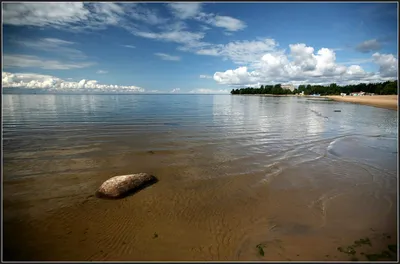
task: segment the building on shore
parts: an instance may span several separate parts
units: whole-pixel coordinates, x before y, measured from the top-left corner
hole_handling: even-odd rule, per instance
[[[354,92],[349,95],[353,96],[364,96],[365,94],[366,93],[361,91],[359,92]]]
[[[293,92],[295,89],[294,85],[290,84],[285,84],[287,85],[281,85],[281,88],[284,89],[288,89]]]
[[[341,96],[347,96],[347,94],[345,93],[340,93]]]

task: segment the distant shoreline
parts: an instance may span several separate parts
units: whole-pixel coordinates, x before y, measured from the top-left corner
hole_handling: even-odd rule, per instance
[[[373,96],[320,96],[322,97],[331,99],[336,101],[353,103],[365,105],[394,110],[398,110],[398,96],[396,95],[375,95]]]
[[[271,97],[298,97],[298,95],[290,94],[230,94],[236,96],[236,95],[243,96],[254,96]]]
[[[250,96],[273,97],[294,97],[313,98],[317,99],[318,98],[322,99],[322,98],[336,101],[353,103],[371,106],[388,109],[393,110],[398,110],[398,95],[385,95],[363,96],[326,96],[296,95],[291,94],[285,95],[263,94],[234,94],[232,95]]]

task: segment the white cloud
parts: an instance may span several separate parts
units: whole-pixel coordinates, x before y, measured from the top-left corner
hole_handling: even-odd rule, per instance
[[[42,38],[40,39],[12,39],[10,40],[13,44],[31,49],[38,50],[47,53],[46,55],[51,55],[52,58],[46,57],[39,57],[34,55],[20,54],[5,54],[3,63],[5,67],[35,67],[45,69],[64,70],[82,68],[88,67],[96,63],[84,60],[88,57],[83,52],[73,47],[77,43],[55,38]]]
[[[137,47],[136,46],[130,45],[121,45],[124,47],[133,49]]]
[[[251,64],[252,70],[245,66],[223,72],[215,72],[213,77],[215,81],[221,84],[225,84],[235,86],[264,83],[264,84],[285,83],[289,83],[297,85],[305,83],[316,84],[343,83],[384,81],[397,76],[397,59],[391,54],[383,54],[375,53],[373,56],[374,62],[380,66],[380,70],[379,74],[366,72],[360,65],[352,65],[348,67],[336,63],[336,55],[334,51],[326,48],[322,48],[315,53],[313,47],[308,47],[304,44],[294,44],[290,46],[290,53],[286,55],[285,50],[279,50],[275,49],[265,54],[255,62]]]
[[[213,77],[215,81],[221,84],[238,85],[240,85],[245,83],[249,83],[257,82],[257,77],[259,76],[252,76],[256,72],[248,72],[247,67],[240,67],[234,70],[228,70],[224,72],[216,72]]]
[[[41,42],[37,42],[32,46],[37,48],[40,47],[37,45],[44,45],[48,47],[57,47],[65,45],[70,45],[75,44],[75,42],[67,41],[55,38],[44,38],[39,41]],[[32,43],[30,44],[32,45]]]
[[[200,29],[204,31],[207,31],[211,29],[211,28],[205,25],[200,25]]]
[[[274,50],[278,45],[275,40],[266,38],[268,39],[262,39],[251,41],[238,41],[232,42],[225,44],[217,44],[203,43],[202,48],[194,47],[190,47],[182,50],[191,51],[198,55],[219,56],[232,61],[237,64],[244,64],[253,63],[259,60],[266,53]]]
[[[33,40],[27,39],[22,40],[22,39],[11,41],[17,45],[48,52],[55,53],[60,56],[66,57],[74,59],[85,59],[86,55],[81,51],[77,49],[69,47],[76,44],[76,43],[55,38],[44,38],[38,39]]]
[[[116,85],[100,84],[95,80],[86,80],[84,79],[78,82],[66,81],[59,78],[47,75],[34,74],[30,73],[16,73],[2,72],[2,86],[6,88],[20,88],[43,89],[48,89],[58,91],[75,91],[84,89],[88,91],[125,92],[144,92],[144,89],[136,86],[126,86]]]
[[[63,3],[50,3],[7,3],[3,4],[3,23],[6,24],[21,26],[21,25],[28,26],[53,26],[58,27],[69,24],[73,24],[87,20],[87,18],[90,12],[85,8],[83,2]]]
[[[59,70],[66,70],[71,69],[86,68],[95,64],[91,62],[61,62],[57,60],[49,60],[41,58],[36,56],[26,55],[17,55],[19,54],[14,55],[4,54],[3,59],[3,66],[5,67],[34,68],[48,69]]]
[[[185,2],[187,3],[172,3],[168,4],[168,6],[176,18],[181,19],[193,19],[207,24],[212,26],[217,27],[223,28],[228,31],[238,31],[246,28],[246,24],[242,21],[233,17],[201,12],[202,7],[202,3],[190,2],[191,3]],[[202,25],[201,29],[204,31],[210,29],[209,27]]]
[[[231,60],[235,63],[240,64],[244,64],[255,61],[260,59],[262,55],[269,51],[272,51],[278,44],[272,39],[262,39],[264,40],[248,41],[241,41],[231,42],[223,46],[221,51],[221,55]]]
[[[127,11],[125,12],[128,17],[135,20],[143,22],[147,24],[153,25],[157,25],[165,23],[169,20],[168,19],[163,17],[154,9],[150,9],[139,4],[127,3],[122,4],[122,6],[126,8]]]
[[[49,79],[59,79],[57,78],[49,75],[45,75],[28,73],[22,73],[14,74],[6,72],[2,72],[3,87],[6,84],[18,83],[21,82],[26,83],[32,81],[44,82]]]
[[[347,68],[346,73],[346,74],[351,75],[360,75],[361,77],[365,75],[365,71],[360,67],[362,66],[356,65],[351,65],[351,66]]]
[[[229,31],[238,31],[243,29],[247,27],[247,25],[242,21],[238,19],[228,16],[214,15],[216,14],[211,13],[207,13],[201,12],[194,18],[197,20],[212,26],[217,27],[223,28]]]
[[[169,92],[171,93],[175,93],[180,92],[181,89],[179,88],[174,88],[174,89]]]
[[[363,53],[367,53],[380,50],[381,49],[381,45],[378,41],[377,39],[370,39],[372,40],[368,40],[361,43],[356,46],[356,50]]]
[[[214,77],[207,75],[200,75],[199,77],[202,79],[211,79]]]
[[[140,31],[133,33],[137,36],[138,36],[151,39],[155,39],[163,41],[179,43],[191,46],[196,46],[199,41],[204,38],[204,33],[194,33],[187,31],[173,31],[156,33],[152,32],[147,32]]]
[[[221,16],[217,15],[205,21],[208,23],[214,26],[223,28],[229,31],[238,31],[243,29],[246,28],[246,24],[242,21],[232,17],[226,16]]]
[[[109,72],[104,70],[103,70],[99,70],[95,73],[100,74],[105,74]]]
[[[173,56],[168,54],[162,53],[155,53],[153,54],[159,57],[159,58],[163,60],[174,61],[179,61],[181,58],[178,56]]]
[[[191,3],[185,2],[187,3],[173,3],[167,4],[176,18],[183,19],[194,19],[201,22],[211,25],[215,27],[219,27],[229,31],[238,31],[246,28],[246,24],[242,21],[233,17],[201,12],[202,7],[202,3],[193,2],[189,2]],[[208,27],[203,27],[202,30],[208,30]]]
[[[109,26],[117,26],[131,30],[136,27],[133,20],[139,21],[151,25],[156,25],[164,23],[168,20],[160,16],[155,10],[143,7],[143,5],[132,3],[91,2],[83,2],[61,3],[50,2],[46,3],[7,3],[3,5],[3,23],[8,25],[25,26],[50,27],[66,30],[99,29],[103,29]]]
[[[95,19],[96,23],[110,25],[117,25],[120,23],[125,12],[124,8],[122,6],[115,3],[108,2],[104,2],[102,3],[92,3],[93,10],[91,13],[92,17],[89,18],[91,19]],[[89,9],[90,5],[86,5],[86,8]],[[99,17],[94,17],[94,15],[96,15]]]
[[[291,52],[291,54],[290,54],[293,59],[293,64],[300,67],[303,71],[310,71],[315,70],[316,64],[316,57],[312,54],[314,53],[314,49],[312,47],[308,47],[304,44],[295,44],[293,45],[289,45]]]
[[[381,76],[384,77],[393,77],[393,78],[397,77],[398,69],[398,59],[391,54],[386,54],[374,53],[372,56],[374,61],[378,66],[379,64],[379,71]]]
[[[85,3],[81,2],[61,3],[50,2],[48,3],[7,3],[3,5],[3,23],[11,25],[24,26],[51,27],[59,29],[68,30],[95,29],[103,29],[108,26],[120,26],[126,23],[126,15],[125,10],[120,4],[112,3]]]
[[[201,3],[191,2],[183,2],[181,3],[178,2],[174,3],[169,3],[168,5],[172,12],[175,16],[181,19],[186,19],[191,18],[197,15],[201,10]]]
[[[218,90],[214,89],[207,89],[202,88],[198,89],[195,89],[189,92],[189,93],[200,94],[228,94],[231,92],[226,89],[222,89]]]
[[[157,26],[158,29],[162,32],[167,32],[184,31],[189,29],[188,25],[185,21],[181,20],[176,20],[178,21],[172,21],[169,23],[165,23]]]
[[[199,55],[217,56],[219,56],[221,53],[220,49],[214,48],[211,48],[207,49],[201,49],[196,51],[195,53]]]
[[[351,59],[347,61],[341,63],[337,63],[340,64],[345,65],[362,64],[373,62],[373,59],[371,58],[363,58],[361,59]]]

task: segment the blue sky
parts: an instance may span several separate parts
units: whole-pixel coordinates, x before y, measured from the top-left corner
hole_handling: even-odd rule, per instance
[[[252,85],[283,83],[296,85],[308,83],[314,84],[374,82],[397,79],[397,3],[183,3],[119,3],[115,2],[101,3],[69,3],[3,3],[3,87],[27,87],[33,89],[105,91],[119,91],[177,93],[225,93],[234,88]]]

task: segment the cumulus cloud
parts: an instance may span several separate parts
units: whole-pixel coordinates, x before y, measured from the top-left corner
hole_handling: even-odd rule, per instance
[[[99,70],[95,73],[100,74],[105,74],[109,72],[104,70],[103,70]]]
[[[208,75],[200,75],[199,77],[202,79],[212,79],[212,76]]]
[[[246,83],[252,83],[257,82],[259,75],[258,73],[254,71],[250,72],[249,73],[247,67],[243,66],[233,70],[228,70],[224,72],[216,72],[213,77],[215,81],[221,84],[238,85],[240,85]]]
[[[155,53],[153,54],[159,57],[159,58],[163,60],[174,61],[179,61],[181,58],[178,56],[173,56],[168,54],[162,53]]]
[[[357,65],[352,65],[346,69],[346,73],[350,75],[357,75],[357,74],[361,76],[362,77],[365,73],[365,72],[362,68],[361,66]]]
[[[381,49],[381,45],[377,39],[370,39],[372,40],[368,40],[361,43],[356,46],[356,50],[363,53],[367,53],[377,51]]]
[[[198,94],[229,94],[229,92],[231,92],[226,89],[209,89],[202,88],[198,89],[195,89],[190,91],[189,93]]]
[[[74,69],[85,68],[93,65],[95,63],[89,62],[63,62],[56,60],[49,60],[45,59],[35,56],[28,55],[8,54],[4,54],[3,59],[3,64],[5,68],[16,68],[14,67],[23,68],[39,68],[43,69],[62,70]]]
[[[118,85],[100,84],[95,80],[88,80],[84,79],[78,82],[68,81],[53,76],[28,73],[16,73],[2,72],[2,86],[5,88],[21,88],[42,89],[46,89],[56,91],[79,91],[79,90],[107,92],[144,92],[144,89],[136,86],[126,86]]]
[[[299,67],[303,70],[306,71],[310,71],[315,70],[316,64],[316,58],[313,53],[314,53],[314,49],[312,47],[308,47],[304,44],[295,44],[293,45],[289,45],[291,53],[292,54],[290,54],[293,59],[293,64]]]
[[[391,54],[386,54],[374,53],[372,56],[374,61],[379,67],[379,71],[381,76],[384,77],[391,77],[395,78],[397,77],[398,69],[398,59]]]
[[[215,72],[213,77],[216,82],[233,86],[239,86],[253,84],[266,83],[270,84],[279,83],[289,83],[297,85],[306,83],[315,84],[343,83],[384,81],[397,76],[397,60],[392,54],[382,54],[376,53],[372,56],[374,61],[380,68],[379,74],[366,72],[361,66],[357,65],[344,66],[346,65],[336,63],[336,55],[333,50],[326,48],[322,48],[315,52],[313,48],[309,47],[302,43],[289,45],[290,51],[288,55],[284,50],[275,49],[265,54],[251,65],[252,70],[248,67],[244,66],[222,72]]]
[[[176,93],[180,91],[182,89],[178,88],[174,88],[174,89],[169,92],[172,93]]]

